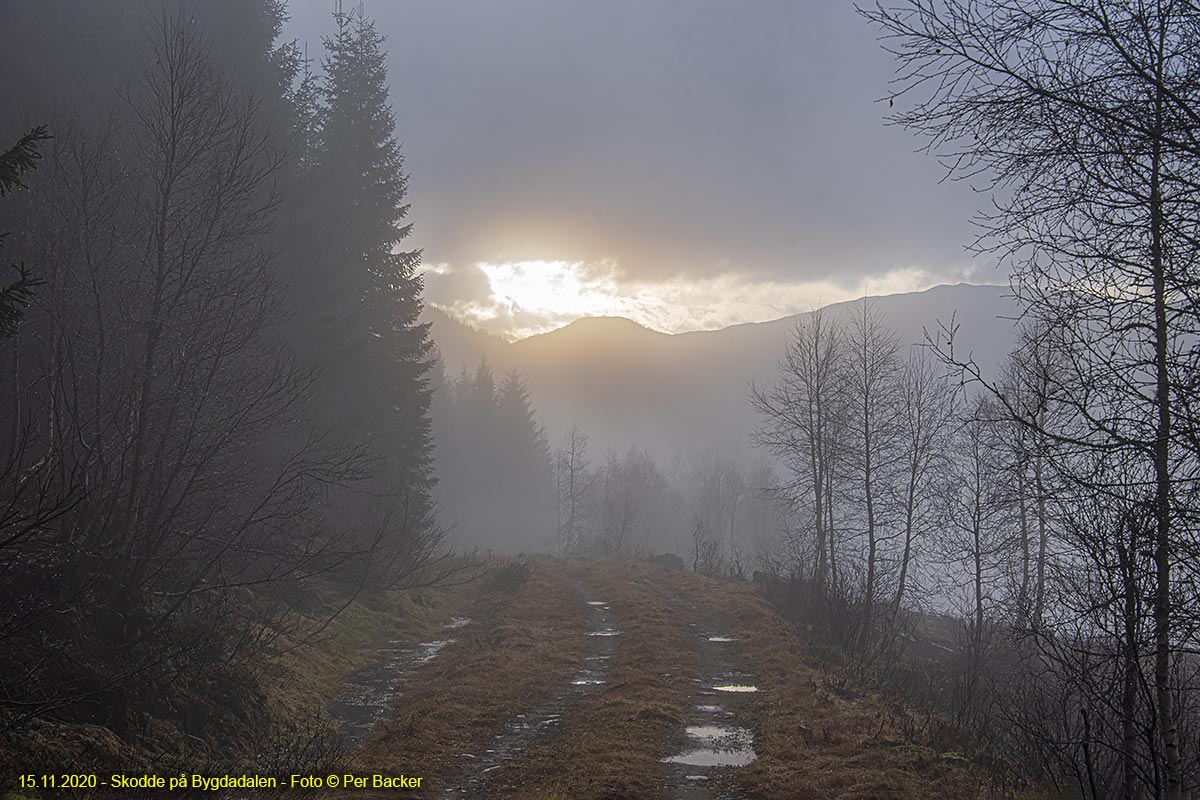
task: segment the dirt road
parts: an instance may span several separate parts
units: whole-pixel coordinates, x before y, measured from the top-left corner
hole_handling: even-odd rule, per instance
[[[670,800],[973,797],[977,785],[963,767],[947,765],[936,752],[899,738],[881,701],[868,694],[856,695],[840,681],[806,667],[803,643],[750,584],[662,570],[642,563],[543,557],[534,559],[528,576],[506,587],[482,587],[441,639],[388,650],[389,669],[365,670],[349,683],[348,697],[367,697],[376,705],[345,714],[356,770],[422,776],[422,787],[410,796],[531,800],[646,798]]]

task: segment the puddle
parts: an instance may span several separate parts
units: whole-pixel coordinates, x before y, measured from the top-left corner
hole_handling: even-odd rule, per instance
[[[753,733],[749,728],[737,727],[743,706],[753,701],[747,695],[758,692],[757,677],[742,669],[737,648],[724,646],[739,640],[719,632],[732,630],[727,621],[712,617],[694,605],[687,605],[688,615],[699,618],[686,623],[693,629],[694,641],[701,668],[691,680],[689,718],[680,733],[674,755],[660,759],[660,763],[667,765],[665,795],[673,800],[730,800],[743,797],[734,784],[733,771],[757,760]],[[660,587],[660,593],[678,607],[684,607],[684,603]]]
[[[744,728],[728,726],[708,725],[700,725],[696,726],[688,726],[685,730],[686,734],[693,738],[718,742],[730,741],[735,742],[749,742],[752,738],[751,732]]]
[[[756,760],[756,754],[751,750],[723,751],[702,748],[665,759],[663,763],[700,767],[742,767]]]
[[[455,640],[449,639],[444,639],[420,644],[419,649],[413,659],[413,666],[419,666],[427,663],[435,657],[439,651]]]
[[[378,661],[354,672],[347,680],[339,697],[328,706],[330,716],[340,725],[340,736],[343,747],[350,749],[367,737],[376,725],[390,714],[393,699],[398,693],[396,685],[407,673],[433,660],[443,648],[454,642],[454,638],[442,638],[413,645],[401,640],[392,640],[373,652]],[[454,617],[442,627],[447,630],[460,630],[471,621],[464,617]]]
[[[589,636],[597,637],[601,637],[614,636],[620,635],[620,631],[610,630],[603,630],[599,631],[593,631],[588,633]]]
[[[587,601],[587,605],[591,606],[602,607],[607,606],[607,601]]]
[[[729,726],[705,725],[687,726],[685,730],[688,737],[701,743],[702,747],[691,749],[681,754],[664,759],[664,763],[704,767],[740,767],[750,763],[756,759],[756,754],[753,748],[753,733],[745,728]],[[694,776],[687,776],[687,780],[694,780]]]

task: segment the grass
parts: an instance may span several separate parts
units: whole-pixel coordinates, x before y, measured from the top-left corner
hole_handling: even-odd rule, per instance
[[[368,662],[374,645],[389,640],[415,640],[427,635],[467,600],[463,589],[393,591],[362,594],[351,599],[342,587],[326,582],[309,588],[303,600],[305,612],[291,615],[287,631],[273,640],[270,653],[253,653],[218,677],[229,685],[216,687],[213,694],[226,700],[201,708],[221,735],[198,738],[189,727],[188,715],[196,710],[184,704],[185,696],[167,691],[165,696],[179,698],[177,707],[138,711],[128,731],[121,736],[100,725],[38,719],[0,737],[0,759],[10,777],[20,773],[59,773],[69,764],[73,772],[154,772],[166,774],[262,768],[270,750],[296,750],[297,741],[331,729],[325,710],[350,672]],[[249,592],[242,600],[248,613],[266,600]],[[330,620],[332,610],[346,607]]]
[[[844,800],[947,798],[978,798],[982,788],[980,777],[968,762],[943,758],[935,751],[906,744],[893,728],[882,701],[870,693],[849,692],[830,676],[807,667],[804,645],[752,584],[717,580],[693,574],[664,575],[662,582],[696,602],[718,608],[732,619],[746,667],[755,674],[768,702],[759,706],[759,715],[750,721],[759,758],[738,772],[739,782],[753,798],[838,798]]]
[[[510,592],[502,591],[509,583],[503,580],[498,590],[483,595],[470,613],[474,622],[464,629],[460,641],[445,648],[437,658],[415,671],[404,683],[394,714],[355,757],[351,766],[366,771],[402,773],[423,776],[430,793],[439,791],[464,761],[461,754],[482,751],[502,726],[538,699],[560,687],[573,674],[587,645],[585,607],[576,593],[551,574],[555,568],[553,559],[539,559],[531,572]]]
[[[563,576],[583,582],[608,603],[619,635],[605,683],[565,710],[560,725],[495,773],[488,796],[528,800],[611,800],[658,797],[665,772],[660,760],[680,746],[695,678],[703,672],[684,610],[664,597],[645,577],[723,620],[736,643],[739,666],[755,675],[762,693],[742,705],[739,723],[753,729],[758,760],[734,773],[745,796],[762,800],[976,798],[985,796],[987,777],[971,759],[901,737],[883,700],[811,666],[806,644],[751,583],[726,581],[634,563],[538,557],[528,566],[509,564],[457,589],[382,593],[357,598],[307,645],[263,662],[252,690],[261,693],[266,719],[287,737],[304,733],[287,720],[328,724],[324,711],[351,672],[367,663],[381,642],[427,640],[453,614],[473,619],[436,658],[413,671],[400,685],[392,716],[340,767],[358,773],[404,774],[426,778],[421,796],[436,796],[462,772],[466,753],[481,753],[515,716],[563,688],[578,672],[589,645],[587,608]],[[38,722],[0,741],[0,759],[9,764],[58,770],[63,764],[119,763],[125,771],[182,765],[186,771],[204,771],[192,754],[211,751],[211,744],[190,741],[177,720],[149,718],[140,737],[119,737],[99,726]],[[316,588],[306,622],[313,626],[343,599],[334,586]],[[1048,800],[1052,795],[1015,795],[1025,800]],[[276,648],[286,650],[296,639],[279,639]]]
[[[501,796],[513,796],[521,800],[548,800],[559,797],[580,800],[654,797],[661,777],[659,759],[671,752],[672,742],[686,721],[686,704],[691,685],[686,677],[695,673],[697,657],[687,643],[688,629],[679,625],[678,613],[651,587],[628,580],[623,563],[596,561],[571,562],[572,573],[593,588],[608,603],[620,634],[605,685],[566,711],[559,732],[504,768]]]
[[[277,649],[291,652],[264,665],[271,674],[264,683],[268,688],[269,702],[281,715],[292,716],[322,710],[338,695],[344,677],[370,662],[372,645],[386,641],[412,642],[435,633],[440,625],[467,602],[461,591],[421,589],[409,591],[392,591],[360,596],[318,631],[324,620],[320,614],[309,615],[303,626],[312,639],[305,646],[291,651],[299,637],[292,637],[277,643]],[[332,587],[322,587],[319,593],[325,608],[338,608],[344,601]]]

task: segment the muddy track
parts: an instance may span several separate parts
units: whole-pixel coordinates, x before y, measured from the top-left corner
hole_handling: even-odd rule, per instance
[[[802,642],[751,585],[653,569],[643,564],[592,559],[542,559],[523,587],[481,603],[471,615],[478,620],[453,634],[459,641],[397,683],[398,712],[372,735],[356,756],[362,769],[423,774],[429,780],[418,796],[523,800],[741,800],[745,798],[854,797],[976,797],[978,784],[967,770],[945,765],[933,749],[910,745],[886,726],[887,718],[873,695],[847,699],[824,684],[821,675],[806,665]]]
[[[338,726],[339,747],[346,752],[353,750],[368,737],[378,724],[387,719],[394,708],[393,701],[399,694],[398,686],[411,672],[433,660],[443,648],[455,642],[455,634],[471,622],[467,617],[456,617],[442,625],[443,635],[432,640],[418,643],[395,638],[372,652],[374,662],[357,670],[345,680],[342,692],[327,708],[329,715]]]
[[[509,721],[482,753],[462,753],[464,763],[458,772],[447,777],[443,796],[450,798],[482,798],[492,796],[489,787],[501,774],[512,759],[535,744],[560,724],[564,713],[571,707],[604,685],[612,656],[616,649],[621,634],[613,625],[613,614],[608,603],[597,597],[592,588],[575,577],[556,572],[548,572],[568,585],[586,605],[589,643],[578,672],[554,693]]]
[[[693,687],[688,699],[688,721],[672,741],[676,754],[663,762],[663,794],[673,800],[741,800],[745,797],[736,784],[735,771],[754,759],[753,732],[746,726],[753,706],[762,701],[755,678],[745,671],[738,656],[738,643],[730,634],[731,622],[683,597],[650,578],[641,579],[680,612],[686,622],[700,663],[699,676],[692,679]]]

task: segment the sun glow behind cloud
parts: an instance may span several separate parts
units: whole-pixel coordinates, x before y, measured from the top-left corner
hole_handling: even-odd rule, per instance
[[[425,266],[428,301],[468,323],[512,340],[555,329],[582,317],[613,316],[627,317],[647,327],[670,333],[721,328],[740,323],[765,321],[869,294],[887,294],[924,289],[948,279],[917,268],[896,269],[849,288],[830,280],[789,282],[755,281],[735,272],[700,279],[679,277],[653,282],[628,279],[614,262],[529,261],[481,262],[462,269],[439,263]],[[969,278],[966,270],[955,279]]]
[[[494,302],[500,307],[520,309],[528,313],[555,316],[568,315],[573,317],[596,316],[624,316],[641,311],[638,303],[622,295],[621,288],[613,277],[615,270],[606,265],[591,269],[583,262],[547,261],[527,261],[503,263],[481,263],[477,265],[489,281]]]

